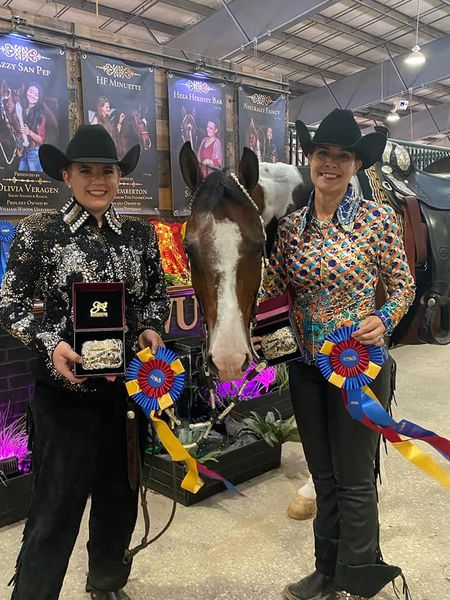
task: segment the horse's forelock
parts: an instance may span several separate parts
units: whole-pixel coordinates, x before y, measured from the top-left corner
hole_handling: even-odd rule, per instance
[[[213,210],[225,197],[233,200],[242,205],[250,204],[248,198],[238,188],[235,182],[230,179],[225,171],[217,170],[207,176],[200,185],[195,193],[195,197],[192,208],[194,210]]]

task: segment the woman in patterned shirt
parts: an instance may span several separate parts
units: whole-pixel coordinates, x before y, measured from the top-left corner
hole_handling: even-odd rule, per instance
[[[321,122],[313,141],[304,123],[297,123],[301,147],[308,156],[314,188],[306,207],[285,217],[280,223],[265,282],[266,296],[281,294],[289,288],[295,297],[294,308],[298,330],[304,345],[304,361],[290,363],[291,396],[308,466],[312,474],[317,495],[317,516],[314,523],[316,570],[310,575],[286,587],[284,597],[288,600],[334,600],[370,598],[401,573],[401,569],[383,562],[380,550],[376,491],[374,479],[374,463],[379,439],[378,435],[349,416],[339,390],[323,378],[315,364],[315,358],[326,336],[337,328],[351,322],[359,325],[354,337],[364,344],[384,345],[384,340],[406,312],[414,297],[414,284],[406,261],[401,234],[392,210],[361,198],[352,188],[350,181],[359,169],[367,168],[380,159],[386,140],[383,133],[373,133],[363,137],[351,111],[336,109]],[[387,406],[391,395],[392,360],[388,358],[372,387],[383,406]],[[378,311],[375,305],[375,288],[380,277],[385,286],[387,301]]]

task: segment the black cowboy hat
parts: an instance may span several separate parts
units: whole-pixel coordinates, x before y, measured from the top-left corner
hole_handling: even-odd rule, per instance
[[[54,179],[63,181],[62,170],[74,162],[83,163],[117,164],[120,169],[122,176],[126,176],[133,171],[139,159],[140,148],[138,144],[132,147],[121,160],[118,159],[116,146],[111,136],[102,125],[81,125],[77,130],[68,145],[65,154],[55,146],[48,144],[43,144],[39,149],[39,156],[44,172]]]
[[[361,169],[366,169],[381,159],[381,158],[387,139],[386,133],[380,131],[363,136],[351,110],[335,109],[323,119],[318,128],[313,139],[306,125],[301,121],[296,121],[296,129],[299,142],[304,153],[308,155],[312,152],[317,145],[332,146],[340,147],[355,153],[357,158],[363,162]]]

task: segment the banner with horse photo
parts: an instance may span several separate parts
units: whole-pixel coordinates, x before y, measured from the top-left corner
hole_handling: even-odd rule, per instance
[[[71,195],[65,185],[50,178],[43,172],[38,155],[39,147],[44,143],[49,143],[65,149],[67,145],[69,136],[68,123],[68,90],[66,74],[66,57],[63,49],[11,36],[0,36],[0,215],[26,215],[60,208]]]
[[[178,162],[178,155],[183,144],[189,141],[198,158],[204,177],[216,169],[222,169],[225,165],[226,154],[225,139],[225,95],[226,91],[225,84],[219,81],[168,74],[168,85],[169,111],[173,214],[178,216],[189,214],[190,192],[183,181]]]
[[[270,92],[241,85],[238,90],[239,122],[239,140],[241,153],[244,146],[250,148],[257,156],[259,161],[273,163],[286,161],[285,141],[286,137],[286,95],[280,92]]]
[[[82,87],[85,124],[102,124],[115,141],[120,159],[134,145],[139,144],[141,149],[140,157],[136,168],[130,175],[122,179],[115,202],[118,212],[125,214],[158,214],[159,193],[157,160],[155,90],[153,68],[133,62],[93,54],[83,53],[81,59]]]

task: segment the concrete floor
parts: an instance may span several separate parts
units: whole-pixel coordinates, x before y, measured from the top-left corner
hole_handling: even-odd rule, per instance
[[[287,517],[286,508],[291,498],[305,478],[305,465],[300,444],[289,443],[283,449],[282,464],[279,469],[239,486],[245,497],[233,497],[226,491],[191,507],[178,506],[174,523],[163,537],[136,558],[127,590],[133,600],[279,600],[284,585],[309,573],[313,564],[311,522],[296,522]],[[437,485],[391,449],[384,463],[386,474],[380,505],[382,545],[385,559],[402,567],[407,578],[414,600],[450,600],[450,573],[449,528],[450,493]],[[396,418],[405,417],[450,438],[450,347],[421,346],[400,348],[392,352],[398,364]],[[86,520],[84,520],[61,595],[62,600],[88,600],[83,590],[86,565]],[[19,547],[23,523],[0,529],[0,600],[9,599],[9,593],[4,586],[13,572],[16,553]],[[153,493],[150,497],[153,532],[157,532],[169,516],[171,501]],[[376,597],[380,600],[392,600],[396,597],[390,586]],[[143,531],[140,520],[138,534]]]

